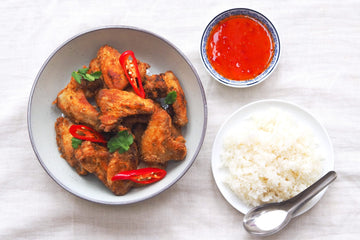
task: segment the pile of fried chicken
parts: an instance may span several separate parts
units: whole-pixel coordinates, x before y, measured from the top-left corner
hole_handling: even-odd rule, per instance
[[[171,71],[155,75],[148,75],[147,70],[151,65],[137,60],[138,66],[146,96],[145,99],[138,96],[131,87],[123,69],[119,62],[120,53],[112,47],[105,45],[98,50],[97,55],[89,64],[88,73],[101,71],[101,77],[94,81],[88,81],[82,80],[80,84],[72,77],[68,85],[59,92],[54,102],[64,115],[56,120],[55,127],[57,144],[62,157],[74,168],[79,175],[93,174],[116,195],[124,195],[133,187],[139,186],[128,180],[111,181],[112,177],[119,172],[136,169],[142,167],[155,167],[164,169],[170,160],[179,161],[184,159],[187,152],[184,138],[180,131],[188,122],[185,96],[178,79]],[[72,145],[72,136],[68,129],[74,124],[82,124],[94,129],[106,137],[110,137],[120,131],[126,130],[134,137],[134,141],[129,150],[123,153],[116,151],[111,154],[105,144],[88,141],[83,141],[79,147],[75,149]],[[159,100],[165,97],[172,91],[176,91],[176,101],[169,107],[162,106]]]

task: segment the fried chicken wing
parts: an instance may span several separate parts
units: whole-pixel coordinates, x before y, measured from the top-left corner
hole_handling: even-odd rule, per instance
[[[111,190],[117,195],[123,195],[127,193],[134,184],[132,181],[125,180],[113,181],[111,180],[114,175],[120,172],[129,170],[133,170],[137,168],[138,154],[136,144],[132,144],[127,152],[121,154],[117,151],[112,154],[109,164],[107,172],[107,181]]]
[[[186,157],[187,151],[184,138],[181,132],[182,127],[188,123],[185,95],[177,77],[170,71],[156,75],[147,75],[147,69],[151,66],[136,59],[146,96],[145,100],[138,96],[131,87],[123,69],[119,62],[120,52],[105,44],[98,51],[96,56],[90,61],[87,73],[102,72],[100,78],[94,81],[83,79],[79,83],[72,77],[68,85],[59,92],[54,102],[65,116],[57,119],[55,125],[56,139],[60,154],[76,171],[80,175],[94,174],[102,183],[116,195],[125,195],[132,187],[141,187],[145,184],[135,183],[129,180],[111,180],[113,176],[120,172],[147,167],[153,167],[165,169],[169,161],[180,161]],[[72,141],[73,137],[69,131],[71,124],[81,124],[89,126],[104,135],[106,139],[111,139],[117,132],[128,131],[135,139],[128,150],[121,154],[117,151],[110,153],[106,144],[87,141],[81,141],[79,146],[73,146]],[[176,101],[172,104],[164,104],[164,99],[172,90],[177,93]]]
[[[98,57],[96,57],[92,59],[89,64],[89,72],[92,73],[99,71],[101,71],[100,67],[100,63],[99,62]]]
[[[68,119],[63,117],[59,117],[56,121],[55,125],[56,137],[58,148],[61,154],[61,157],[65,159],[69,164],[71,166],[75,168],[76,172],[80,175],[87,175],[88,171],[83,168],[79,161],[75,158],[74,154],[74,149],[72,146],[72,137],[74,137],[70,134],[69,129],[72,124]]]
[[[184,137],[178,134],[174,135],[175,131],[174,132],[171,118],[167,112],[159,106],[156,105],[156,109],[152,116],[144,133],[141,140],[141,146],[140,146],[142,158],[146,163],[159,163],[163,164],[171,160],[183,160],[185,157],[187,152]]]
[[[79,123],[87,125],[95,129],[98,129],[98,117],[99,113],[93,105],[89,103],[82,88],[80,86],[72,77],[70,83],[61,91],[59,93],[56,100],[54,101],[57,105],[60,110],[73,122],[79,124]]]
[[[173,118],[174,124],[179,125],[177,126],[182,127],[186,125],[188,121],[186,104],[187,104],[183,90],[177,78],[172,71],[168,71],[161,75],[162,76],[167,86],[167,93],[174,91],[176,91],[177,95],[176,101],[172,104],[173,110],[174,110],[174,114]]]
[[[101,114],[100,114],[99,118],[101,122],[100,128],[107,132],[111,131],[113,129],[126,117],[143,114],[152,114],[154,110],[154,104],[152,100],[148,99],[143,99],[133,92],[129,92],[116,89],[101,89],[96,98],[97,105],[99,106]]]
[[[154,99],[166,97],[167,93],[167,88],[168,90],[166,83],[162,77],[162,75],[157,75],[155,74],[150,76],[146,75],[144,79],[144,85],[143,85],[146,96],[148,98]]]
[[[126,88],[129,84],[124,71],[119,62],[119,58],[121,54],[115,49],[107,45],[100,48],[97,54],[97,61],[99,66],[102,73],[104,82],[107,88],[111,89],[113,88],[122,90]],[[147,68],[151,67],[148,64],[138,61],[138,66],[141,77],[145,76]]]
[[[107,148],[98,144],[93,143],[88,141],[84,141],[81,145],[75,152],[75,156],[82,165],[88,172],[92,173],[110,189],[115,195],[123,195],[127,193],[131,188],[134,185],[133,182],[125,180],[123,181],[112,181],[111,178],[116,174],[122,171],[131,170],[136,169],[137,165],[136,163],[137,157],[136,146],[132,146],[128,152],[121,154],[117,152],[113,153],[109,153]]]
[[[126,78],[124,71],[121,66],[119,62],[119,58],[121,54],[115,49],[107,45],[105,45],[98,50],[97,56],[97,60],[100,67],[105,85],[109,88],[123,89],[127,87],[128,85],[128,81]]]
[[[109,162],[110,153],[108,152],[107,148],[101,145],[93,143],[89,141],[83,141],[79,147],[75,151],[75,157],[83,167],[85,169],[90,173],[92,173],[97,176],[99,180],[101,180],[105,184],[107,180],[106,172]]]

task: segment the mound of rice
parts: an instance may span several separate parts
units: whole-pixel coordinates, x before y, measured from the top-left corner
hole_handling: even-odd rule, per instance
[[[254,113],[250,118],[240,123],[237,129],[235,129],[224,138],[221,160],[224,167],[228,168],[229,172],[224,178],[224,181],[241,200],[250,206],[257,206],[266,203],[284,201],[296,195],[317,180],[320,176],[322,172],[321,163],[322,159],[313,135],[309,129],[296,123],[288,114],[278,109],[272,108],[266,111]]]

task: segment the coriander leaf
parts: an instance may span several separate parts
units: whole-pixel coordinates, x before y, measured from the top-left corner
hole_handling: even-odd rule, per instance
[[[118,149],[119,153],[123,153],[129,150],[130,146],[133,142],[133,137],[128,131],[124,130],[119,132],[118,132],[116,136],[113,137],[108,141],[107,146],[109,148],[109,152],[113,153],[114,152]]]
[[[89,69],[90,68],[82,68],[78,70],[78,73],[82,75],[86,74]]]
[[[102,73],[101,71],[97,71],[90,74],[96,79],[101,78],[99,77],[103,74]]]
[[[81,75],[77,72],[73,71],[75,72],[72,72],[72,76],[75,80],[77,82],[80,84],[81,84],[81,79],[82,79]]]
[[[167,96],[165,98],[165,103],[170,105],[171,104],[172,104],[176,101],[177,93],[176,91],[172,91],[170,92],[169,92]]]
[[[87,73],[89,69],[90,68],[80,68],[82,69],[78,69],[78,71],[74,71],[72,74],[72,77],[80,84],[81,84],[81,80],[84,79],[91,82],[97,80],[95,79],[99,79],[102,73],[100,72],[102,71],[97,71],[93,73]]]
[[[93,81],[96,79],[90,74],[86,73],[85,75],[84,73],[84,79],[85,79],[92,82]]]
[[[77,138],[73,137],[71,140],[72,142],[72,146],[75,150],[76,149],[81,145],[82,142],[83,141]]]

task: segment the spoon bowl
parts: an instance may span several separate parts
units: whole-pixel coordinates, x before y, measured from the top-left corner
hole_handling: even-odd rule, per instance
[[[295,212],[302,206],[326,187],[332,182],[336,179],[336,172],[330,171],[317,181],[309,187],[294,197],[290,199],[283,202],[277,203],[272,203],[266,204],[256,207],[252,209],[244,216],[243,223],[244,228],[250,233],[255,235],[268,236],[273,234],[279,231],[285,227],[290,221],[293,217]]]
[[[283,228],[291,221],[292,215],[288,211],[282,210],[276,206],[272,205],[265,208],[262,205],[260,211],[254,211],[247,215],[246,221],[244,218],[244,226],[247,231],[255,235],[259,235],[266,236],[271,235],[279,231]]]

